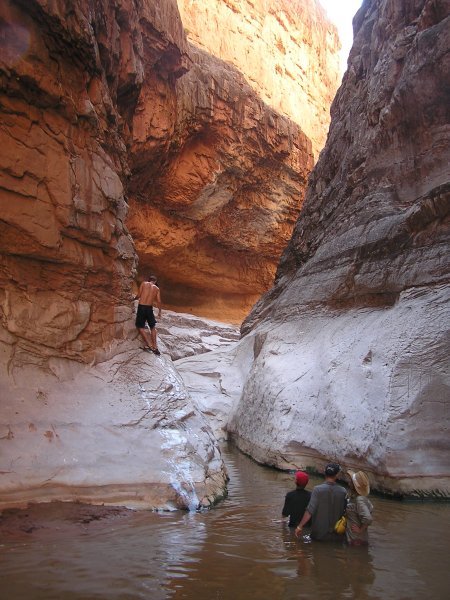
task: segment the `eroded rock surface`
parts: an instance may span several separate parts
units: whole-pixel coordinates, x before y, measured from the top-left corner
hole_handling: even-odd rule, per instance
[[[236,66],[264,102],[278,112],[287,116],[299,125],[312,142],[313,153],[316,159],[325,142],[329,124],[329,108],[339,84],[340,72],[338,53],[340,44],[335,26],[329,21],[320,3],[315,0],[210,0],[206,2],[178,0],[184,26],[189,40],[209,53]]]
[[[163,315],[157,326],[157,334],[161,345],[174,361],[186,357],[208,353],[214,350],[226,348],[236,343],[240,337],[239,327],[231,325],[200,318],[193,315],[185,314],[164,310]]]
[[[153,271],[163,287],[166,305],[179,312],[193,311],[205,317],[239,324],[260,296],[272,285],[279,258],[289,239],[303,201],[307,178],[325,138],[329,122],[329,106],[337,88],[339,75],[337,34],[318,3],[313,0],[273,1],[222,0],[218,2],[179,2],[184,25],[191,42],[187,50],[190,59],[189,70],[176,80],[174,93],[172,79],[144,82],[133,121],[131,198],[128,225],[135,241],[140,260],[139,275],[144,278]]]
[[[243,343],[254,350],[252,360],[233,387],[234,407],[226,427],[233,433],[240,447],[260,461],[283,468],[320,466],[329,458],[368,471],[375,489],[400,494],[449,496],[448,432],[450,287],[449,282],[449,133],[448,58],[450,31],[448,2],[426,0],[410,3],[365,1],[354,22],[355,38],[348,69],[332,109],[332,120],[328,142],[311,177],[305,204],[290,243],[280,263],[276,286],[262,298],[243,325]],[[231,359],[222,358],[211,366],[218,380],[226,378]],[[188,381],[192,393],[202,393],[205,377]],[[191,373],[195,371],[194,359],[187,359]],[[204,357],[200,357],[198,370],[205,369]]]
[[[133,138],[133,120],[141,95],[157,88],[175,96],[174,80],[187,69],[186,42],[175,0],[139,3],[128,0],[117,3],[93,0],[49,2],[45,0],[10,0],[0,4],[0,108],[2,123],[0,131],[0,251],[0,398],[0,485],[1,507],[58,499],[154,508],[191,507],[209,503],[224,493],[225,475],[217,444],[168,360],[143,353],[136,338],[131,291],[136,261],[135,247],[124,223],[127,213],[126,191],[130,171],[127,148]]]
[[[142,93],[134,125],[132,195],[128,225],[135,241],[140,260],[139,272],[145,276],[150,272],[156,272],[164,294],[164,302],[178,312],[194,312],[208,318],[240,323],[261,294],[272,285],[278,260],[290,236],[302,203],[308,175],[313,165],[310,140],[294,122],[276,112],[262,101],[235,67],[191,46],[189,52],[192,62],[190,70],[176,81],[176,105],[170,106],[174,116],[173,123],[167,115],[162,116],[153,108],[167,102],[167,94],[157,98]],[[145,131],[139,135],[142,123],[146,124]]]
[[[128,209],[124,189],[129,172],[126,145],[130,139],[131,120],[146,71],[152,73],[156,63],[161,77],[183,70],[185,40],[175,2],[168,0],[160,4],[146,3],[139,14],[133,2],[123,2],[119,8],[108,2],[90,1],[49,3],[43,0],[24,2],[10,0],[1,5],[2,34],[0,111],[2,116],[1,143],[0,297],[2,338],[17,351],[23,348],[35,354],[65,356],[88,362],[101,357],[108,345],[126,338],[132,310],[129,299],[136,259],[133,243],[124,224]]]
[[[7,378],[2,374],[0,391],[2,400],[0,444],[1,499],[0,508],[25,505],[29,502],[47,502],[53,500],[73,501],[151,509],[194,509],[212,504],[224,493],[226,473],[216,441],[204,418],[192,402],[179,375],[174,369],[170,359],[145,352],[132,343],[108,361],[89,368],[65,359],[52,358],[49,362],[50,376],[31,365],[22,367]]]

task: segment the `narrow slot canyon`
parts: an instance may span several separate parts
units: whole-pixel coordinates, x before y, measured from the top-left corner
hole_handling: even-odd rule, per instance
[[[367,473],[372,490],[386,499],[449,500],[449,209],[450,205],[449,80],[450,13],[448,0],[363,0],[353,20],[353,43],[342,78],[339,65],[340,35],[318,0],[59,0],[5,0],[0,6],[0,512],[55,501],[158,511],[199,510],[220,506],[228,491],[229,473],[221,452],[226,441],[261,465],[287,472],[301,468],[317,475],[330,460]],[[157,325],[161,356],[145,352],[135,326],[136,292],[151,273],[158,277],[164,311]]]

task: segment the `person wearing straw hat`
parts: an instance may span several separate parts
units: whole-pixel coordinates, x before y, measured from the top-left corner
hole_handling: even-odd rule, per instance
[[[369,480],[365,472],[361,471],[355,472],[348,469],[349,481],[349,493],[346,511],[347,520],[346,533],[346,540],[349,545],[356,546],[367,545],[369,540],[368,533],[368,528],[372,521],[373,505],[367,497],[370,492],[370,485]]]

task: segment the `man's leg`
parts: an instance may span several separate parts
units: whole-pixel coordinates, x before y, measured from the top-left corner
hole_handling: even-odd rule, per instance
[[[152,348],[153,346],[151,335],[150,338],[145,328],[138,328],[138,330],[144,340],[146,346]]]
[[[151,343],[151,347],[153,351],[155,351],[156,354],[159,354],[159,351],[157,347],[157,335],[156,326],[152,326],[150,330]]]

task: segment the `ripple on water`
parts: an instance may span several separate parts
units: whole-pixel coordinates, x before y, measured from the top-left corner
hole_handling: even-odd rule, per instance
[[[298,540],[286,526],[278,522],[285,493],[292,488],[292,475],[264,468],[232,449],[224,451],[230,476],[229,497],[212,510],[198,513],[175,512],[169,513],[131,512],[113,519],[105,519],[82,524],[80,520],[69,527],[62,520],[20,536],[4,538],[0,551],[2,578],[1,597],[16,600],[130,600],[134,599],[161,600],[168,598],[194,600],[283,600],[345,598],[392,600],[443,599],[448,597],[448,568],[450,505],[410,504],[374,498],[375,518],[371,531],[371,546],[367,549],[342,547]],[[320,481],[312,479],[311,486]]]

